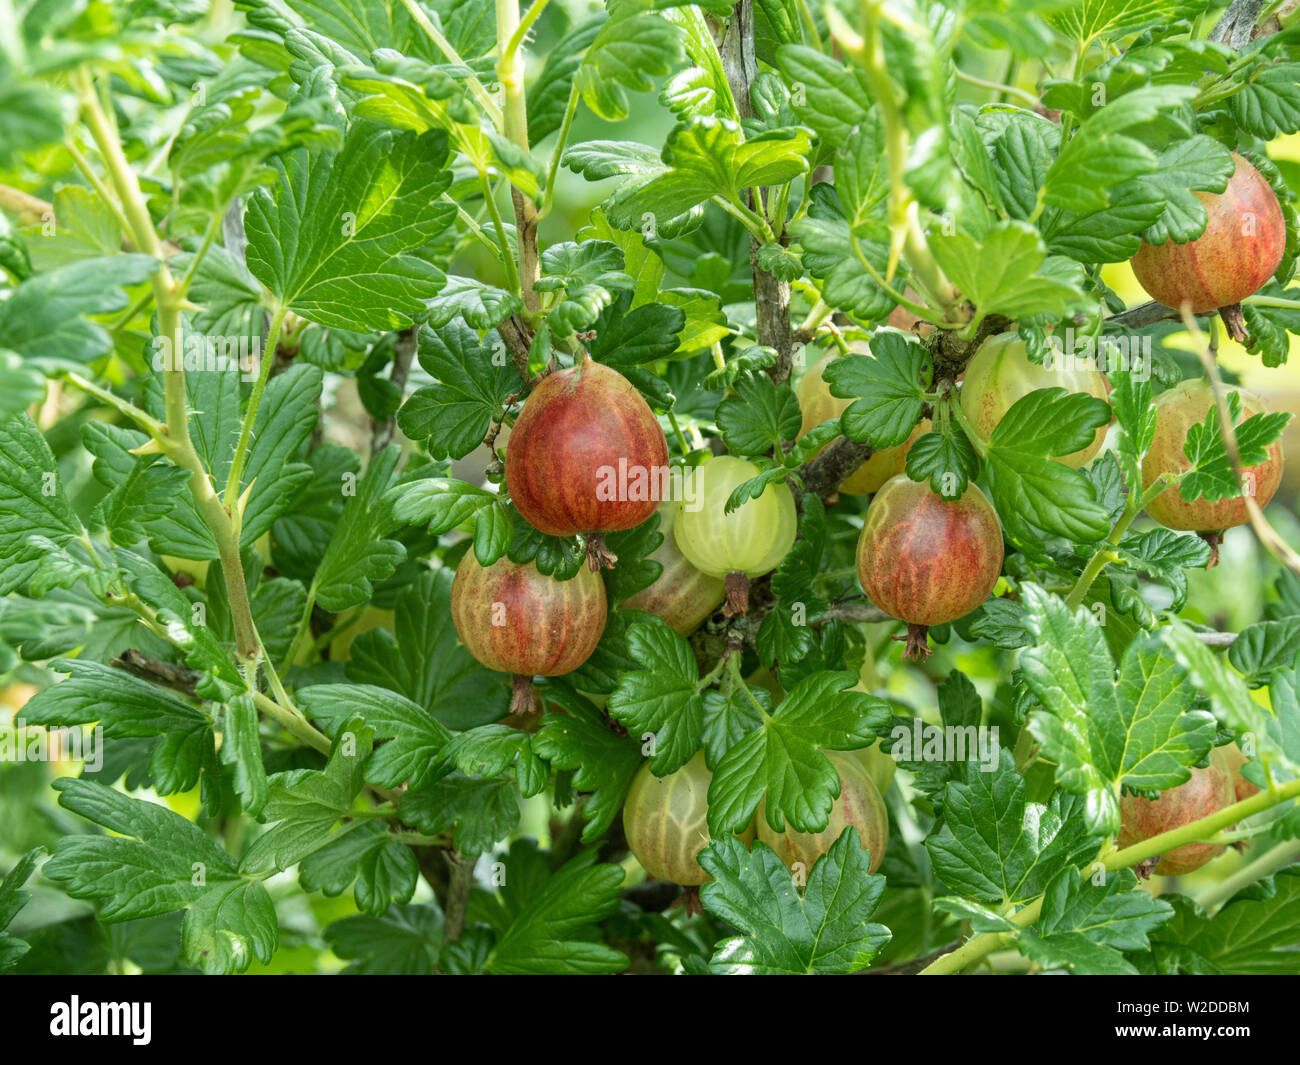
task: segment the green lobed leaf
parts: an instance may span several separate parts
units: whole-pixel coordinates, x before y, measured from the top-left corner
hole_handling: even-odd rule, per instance
[[[943,823],[925,841],[936,875],[950,889],[979,900],[1017,903],[1035,898],[1062,869],[1071,869],[1096,855],[1102,838],[1089,832],[1078,799],[1058,791],[1047,803],[1029,803],[1024,779],[1015,771],[1013,754],[1002,747],[997,770],[985,773],[981,762],[967,761],[963,778],[948,782],[943,799]]]
[[[749,851],[740,841],[727,837],[713,841],[701,852],[699,860],[713,879],[700,890],[703,906],[736,928],[740,935],[718,942],[708,968],[712,974],[739,975],[847,974],[865,969],[890,939],[890,931],[882,924],[870,922],[885,889],[885,877],[868,873],[869,859],[854,828],[849,827],[814,866],[802,893],[793,886],[790,873],[770,847],[756,842]]]
[[[234,860],[198,827],[163,806],[131,798],[102,785],[64,777],[54,783],[63,806],[113,831],[118,835],[76,835],[60,838],[42,873],[73,897],[100,900],[99,917],[106,922],[126,921],[184,909],[183,940],[188,961],[208,974],[243,972],[255,960],[268,963],[278,941],[278,926],[270,896],[261,882],[243,877]]]
[[[601,943],[579,937],[579,933],[615,911],[625,875],[617,865],[597,864],[595,851],[586,851],[566,863],[519,913],[501,935],[486,961],[485,970],[497,974],[590,974],[620,972],[629,964],[626,955]]]
[[[880,331],[873,338],[871,356],[851,354],[832,361],[825,369],[824,376],[833,395],[854,400],[841,416],[841,424],[846,435],[856,440],[868,441],[875,448],[891,447],[905,442],[920,418],[932,371],[928,355],[923,347],[896,332]]]
[[[373,592],[373,582],[388,577],[406,556],[405,548],[397,541],[381,537],[392,526],[392,518],[383,498],[393,479],[395,469],[401,454],[400,448],[389,446],[372,457],[370,467],[355,487],[355,494],[348,498],[314,578],[313,587],[317,602],[328,611],[339,612],[369,600]]]
[[[358,122],[338,152],[295,150],[277,162],[278,182],[274,189],[258,189],[250,198],[245,219],[248,269],[271,290],[280,305],[313,322],[354,330],[390,330],[409,326],[446,281],[442,271],[416,252],[447,227],[455,216],[455,206],[438,200],[452,180],[446,164],[448,143],[444,132],[401,133]]]
[[[798,831],[824,831],[839,787],[839,776],[821,750],[848,750],[867,746],[893,718],[887,702],[852,689],[858,678],[851,673],[823,671],[802,678],[763,724],[730,747],[716,765],[709,789],[709,827],[714,838],[745,828],[760,801],[765,799],[767,820],[774,830],[783,831],[787,822]]]

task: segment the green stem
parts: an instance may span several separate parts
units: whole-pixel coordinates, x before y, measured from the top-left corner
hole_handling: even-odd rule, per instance
[[[258,377],[253,386],[247,410],[244,415],[238,440],[231,464],[224,495],[224,506],[233,515],[239,499],[242,476],[247,459],[257,415],[274,360],[281,330],[288,308],[277,306],[272,316],[259,367]],[[235,518],[236,529],[242,522],[242,514]]]
[[[982,457],[987,454],[988,445],[967,417],[963,410],[955,392],[948,392],[945,408],[962,429],[978,453]]]
[[[1235,873],[1210,887],[1197,898],[1197,903],[1207,911],[1215,909],[1245,887],[1269,876],[1280,868],[1300,859],[1300,840],[1288,840],[1278,844],[1244,866]]]
[[[726,371],[726,363],[720,342],[715,342],[711,347],[711,356],[716,370],[721,371]]]
[[[166,426],[133,404],[98,386],[75,372],[67,372],[64,376],[70,383],[115,409],[138,425],[154,439],[160,441],[166,437]]]
[[[786,223],[787,231],[793,222],[803,218],[808,209],[810,202],[812,184],[812,174],[806,174],[802,183],[803,186],[798,207]]]
[[[1130,499],[1104,545],[1095,552],[1066,598],[1066,605],[1072,612],[1080,606],[1093,583],[1108,564],[1117,558],[1114,549],[1143,508],[1157,495],[1164,491],[1179,479],[1166,476],[1159,478],[1140,496],[1135,492],[1130,495]]]
[[[534,0],[512,33],[507,43],[507,52],[517,52],[522,47],[525,38],[532,25],[548,4],[549,0]]]
[[[498,243],[502,254],[503,264],[507,277],[507,283],[511,291],[523,296],[516,262],[505,231],[503,219],[495,199],[487,173],[480,170],[479,177],[488,211],[497,234]]]
[[[861,265],[866,269],[878,286],[897,303],[926,321],[936,323],[938,328],[946,330],[964,328],[966,323],[946,321],[946,314],[927,305],[921,304],[907,298],[904,293],[898,291],[874,266],[866,256],[856,235],[850,231],[850,241],[856,257]]]
[[[1142,841],[1124,849],[1098,857],[1108,872],[1122,870],[1196,840],[1285,801],[1300,795],[1300,780],[1294,780],[1278,788],[1275,794],[1263,791],[1247,799],[1229,806],[1207,817]],[[939,975],[955,973],[1013,941],[1012,933],[984,933],[973,938],[961,947],[938,959],[922,971],[920,975]],[[1009,919],[1018,927],[1025,928],[1033,924],[1041,913],[1045,897],[1039,896]],[[1085,868],[1084,875],[1091,875],[1091,863]]]
[[[449,835],[430,836],[412,832],[397,831],[389,833],[389,838],[411,846],[430,846],[447,847],[451,842]]]
[[[187,295],[191,283],[199,267],[214,241],[217,234],[221,229],[223,215],[219,212],[214,214],[205,232],[201,243],[184,275],[176,287],[178,292],[182,299]]]
[[[824,51],[824,45],[813,16],[809,8],[806,0],[796,0],[799,12],[815,48],[819,51]]]
[[[364,605],[355,608],[336,622],[333,626],[314,641],[308,651],[309,656],[313,658],[334,640],[352,629],[360,620],[365,608]]]
[[[878,19],[889,16],[879,0],[866,0],[863,5],[863,33],[859,40],[846,45],[850,50],[855,43],[864,75],[881,111],[885,134],[887,167],[890,181],[889,210],[891,237],[890,261],[885,275],[887,280],[892,280],[900,257],[905,260],[923,294],[940,305],[946,320],[949,309],[956,306],[956,295],[929,249],[917,220],[915,199],[906,181],[906,169],[909,150],[907,126],[889,75]]]
[[[1245,298],[1242,303],[1259,306],[1293,310],[1300,310],[1300,301],[1281,297],[1276,297],[1255,295]]]
[[[503,45],[497,64],[497,72],[503,95],[504,132],[507,138],[524,153],[530,153],[525,86],[525,65],[522,53],[522,47],[526,26],[520,21],[518,0],[496,0],[497,41]],[[514,209],[519,260],[519,276],[520,291],[529,317],[535,319],[541,309],[541,295],[535,287],[540,277],[540,264],[537,236],[539,217],[536,202],[521,190],[511,187],[511,198]],[[532,17],[539,13],[542,0],[537,0],[528,14]]]
[[[733,681],[745,694],[748,699],[756,709],[764,721],[770,720],[770,716],[767,711],[751,690],[741,675],[740,655],[733,654],[727,656],[726,662]]]
[[[166,423],[159,443],[168,456],[189,473],[190,488],[201,515],[217,545],[234,633],[238,663],[259,708],[309,745],[328,754],[330,741],[311,726],[293,705],[272,669],[269,680],[276,702],[255,691],[256,676],[266,654],[253,615],[241,558],[239,520],[224,506],[190,436],[188,400],[183,361],[175,361],[162,373]],[[167,267],[162,245],[136,175],[126,157],[110,115],[112,109],[99,96],[88,68],[77,69],[74,79],[82,119],[104,160],[107,174],[119,200],[135,247],[159,261],[151,279],[157,310],[159,335],[170,338],[179,336],[184,292]],[[274,354],[276,339],[285,311],[276,314],[260,384],[264,386]],[[256,411],[250,407],[235,460],[241,465]],[[254,409],[261,393],[255,389]]]
[[[241,664],[257,661],[262,644],[256,630],[239,553],[238,532],[228,511],[223,507],[189,435],[187,397],[183,364],[174,363],[164,372],[165,432],[162,442],[165,451],[190,474],[190,486],[201,513],[217,541]],[[135,246],[160,262],[151,279],[157,307],[159,334],[174,338],[180,330],[180,307],[184,298],[166,264],[163,249],[138,182],[86,67],[75,74],[77,93],[83,120],[104,160],[110,180],[118,196]]]
[[[760,243],[770,243],[776,240],[766,219],[742,203],[735,199],[719,196],[713,196],[712,201],[737,218]]]
[[[95,172],[89,162],[70,139],[64,144],[76,166],[88,180],[105,205],[114,216],[126,237],[134,243],[132,226],[116,199],[111,195],[107,187]]]
[[[674,412],[668,411],[668,419],[676,437],[681,454],[686,457],[690,452],[689,444],[678,422]]]
[[[803,336],[813,337],[822,324],[833,314],[833,309],[820,296],[796,331]]]
[[[729,652],[723,655],[709,672],[696,683],[696,691],[701,692],[713,684],[729,667],[729,663],[734,656]]]
[[[542,209],[539,214],[539,220],[547,216],[554,206],[554,190],[563,151],[565,147],[581,96],[576,82],[571,90],[562,122],[548,165]]]
[[[1020,89],[1012,85],[986,80],[967,73],[954,67],[956,76],[961,80],[973,85],[1003,94],[1015,96],[1026,102],[1031,107],[1036,106],[1039,102],[1037,97],[1025,90]]]
[[[452,204],[456,209],[460,219],[467,227],[473,236],[495,255],[500,256],[503,260],[508,252],[503,252],[502,248],[484,231],[477,220],[447,193],[443,193],[440,198],[445,202]]]
[[[120,205],[119,217],[129,238],[136,249],[163,262],[164,250],[133,172],[117,137],[115,129],[101,103],[88,68],[82,67],[76,71],[75,82],[83,119],[102,156]],[[92,180],[110,208],[114,207],[113,199],[96,179]]]
[[[1236,92],[1239,87],[1232,78],[1238,71],[1251,64],[1255,59],[1255,53],[1249,52],[1233,61],[1223,73],[1214,76],[1192,101],[1193,110],[1199,110],[1208,104],[1231,95]]]
[[[316,585],[313,581],[308,591],[303,611],[285,658],[278,671],[278,676],[283,679],[296,660],[302,643],[310,629],[310,621],[315,603]]]
[[[259,692],[253,691],[252,696],[259,709],[308,746],[328,756],[332,747],[330,739],[319,731],[298,712],[288,709]]]
[[[217,543],[241,662],[255,661],[262,646],[253,618],[239,552],[238,532],[216,494],[208,473],[190,439],[184,365],[175,361],[164,373],[164,394],[166,425],[164,449],[189,474],[192,494]],[[84,66],[76,72],[75,83],[83,120],[104,160],[109,178],[119,198],[136,247],[160,263],[150,278],[157,307],[159,335],[172,338],[179,334],[182,297],[164,259],[164,252],[142,191],[88,71]]]
[[[117,333],[123,330],[154,298],[154,293],[151,287],[145,291],[129,306],[115,322],[108,327],[111,333]]]
[[[769,196],[766,202],[774,204],[769,220],[774,233],[780,236],[785,230],[791,184],[789,181],[780,187],[778,195],[774,198]]]

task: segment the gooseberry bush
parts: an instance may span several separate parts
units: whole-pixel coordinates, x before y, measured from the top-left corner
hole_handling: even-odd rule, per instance
[[[1300,36],[1292,3],[1161,0],[531,0],[96,0],[0,3],[0,672],[0,969],[16,972],[702,973],[1268,973],[1300,971],[1300,559],[1284,460],[1289,349],[1300,324],[1295,201],[1300,191]]]

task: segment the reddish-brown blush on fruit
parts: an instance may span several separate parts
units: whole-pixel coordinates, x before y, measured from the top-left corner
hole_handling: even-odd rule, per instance
[[[1249,519],[1246,497],[1250,495],[1261,509],[1273,498],[1282,478],[1283,454],[1280,440],[1268,446],[1264,462],[1243,470],[1243,495],[1211,502],[1203,497],[1189,501],[1182,498],[1179,487],[1175,484],[1154,497],[1146,506],[1147,514],[1166,528],[1202,533],[1210,543],[1213,551],[1211,566],[1217,561],[1217,551],[1222,531],[1248,523]],[[1191,379],[1163,392],[1155,398],[1156,430],[1142,464],[1143,487],[1148,489],[1162,474],[1180,474],[1192,467],[1184,449],[1188,432],[1194,424],[1203,423],[1215,404],[1213,391],[1205,379]],[[1242,420],[1267,411],[1261,399],[1246,390],[1234,389],[1240,393]]]
[[[604,583],[598,574],[583,566],[571,580],[561,581],[541,573],[533,563],[514,563],[505,556],[486,568],[479,564],[472,551],[463,557],[452,584],[451,609],[453,624],[463,644],[482,665],[514,676],[510,713],[525,714],[535,711],[531,688],[533,676],[556,676],[571,672],[584,663],[599,642],[608,616]]]
[[[1264,176],[1240,155],[1233,153],[1235,169],[1223,193],[1194,192],[1207,212],[1207,226],[1200,237],[1185,243],[1143,244],[1130,262],[1137,280],[1152,298],[1176,311],[1187,300],[1196,314],[1222,309],[1224,320],[1236,340],[1247,341],[1239,303],[1262,287],[1276,271],[1285,249],[1285,224],[1277,198]]]
[[[1118,848],[1122,849],[1213,815],[1236,801],[1231,776],[1217,759],[1212,758],[1208,767],[1191,769],[1191,778],[1182,784],[1166,790],[1154,801],[1131,795],[1121,796],[1121,828],[1117,841]],[[1153,870],[1157,875],[1168,876],[1180,875],[1196,870],[1224,852],[1225,845],[1194,841],[1161,854]]]
[[[928,656],[927,628],[966,616],[988,598],[1000,575],[1003,558],[1003,541],[997,513],[979,488],[972,483],[958,500],[947,501],[922,483],[915,482],[903,475],[888,481],[869,505],[857,549],[857,570],[867,598],[891,616],[909,623],[905,657],[917,659]]]
[[[860,844],[870,854],[869,871],[875,873],[883,860],[889,837],[888,817],[884,800],[864,764],[848,752],[822,751],[840,777],[840,793],[833,802],[827,828],[818,833],[797,831],[787,823],[783,831],[776,831],[767,820],[765,799],[760,802],[756,816],[757,838],[772,848],[788,868],[802,862],[805,874],[809,873],[817,860],[828,852],[846,828],[852,826],[857,830]]]
[[[526,521],[543,533],[557,536],[584,535],[587,539],[589,563],[594,568],[613,565],[616,559],[604,546],[604,533],[632,528],[647,520],[667,495],[669,460],[665,436],[648,404],[629,381],[613,369],[586,358],[576,366],[550,374],[533,389],[513,427],[506,452],[505,478],[512,499]]]

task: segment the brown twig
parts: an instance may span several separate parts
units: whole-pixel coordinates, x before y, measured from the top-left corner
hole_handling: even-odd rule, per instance
[[[833,603],[817,620],[818,625],[829,621],[843,621],[851,623],[875,623],[896,620],[874,604],[864,602],[855,602]]]
[[[19,226],[25,227],[51,221],[57,226],[53,204],[8,185],[0,184],[0,210],[13,215]],[[181,247],[170,239],[161,243],[164,257],[168,258],[182,251]],[[122,245],[125,250],[135,250],[135,246],[124,235]]]
[[[844,480],[856,471],[870,457],[874,450],[870,445],[841,436],[818,455],[801,466],[798,471],[803,488],[791,481],[791,488],[795,495],[796,504],[800,503],[803,495],[809,493],[823,498],[834,492]]]
[[[15,216],[19,226],[35,225],[53,214],[53,205],[12,186],[0,184],[0,209]]]
[[[110,664],[140,678],[172,689],[194,697],[202,674],[196,670],[161,660],[135,649],[127,649],[118,657],[110,660]]]
[[[955,381],[965,369],[967,364],[986,339],[1010,329],[1014,323],[1004,316],[994,314],[982,319],[973,337],[964,340],[955,331],[937,330],[927,339],[926,344],[930,352],[933,367],[932,382],[936,388],[942,381]]]
[[[1211,40],[1226,44],[1239,52],[1256,34],[1256,24],[1265,5],[1265,0],[1233,0],[1210,34]]]
[[[390,379],[397,387],[400,396],[404,397],[406,384],[414,357],[418,348],[418,327],[413,326],[399,331],[395,347]],[[372,421],[371,454],[376,454],[390,443],[396,430],[396,410],[392,415],[382,421]]]
[[[853,975],[915,975],[939,958],[958,948],[961,944],[961,940],[957,940],[923,957],[859,971]]]
[[[794,343],[789,311],[791,291],[789,282],[779,279],[758,264],[758,254],[762,245],[756,236],[750,233],[750,260],[755,302],[757,339],[759,344],[773,348],[778,356],[767,372],[778,385],[789,381],[793,367]],[[724,71],[739,115],[742,119],[754,117],[750,89],[758,73],[755,44],[752,0],[740,0],[734,6],[719,49]],[[748,192],[749,207],[761,215],[765,208],[760,190],[752,189]],[[783,219],[776,219],[775,224],[777,239],[784,243]]]
[[[498,326],[498,332],[504,343],[521,378],[530,389],[535,383],[535,379],[529,369],[529,356],[532,340],[532,332],[517,315],[512,315]]]
[[[450,881],[450,864],[446,848],[438,846],[412,846],[420,872],[432,891],[436,902],[445,914],[447,907],[448,892]]]
[[[468,902],[472,885],[473,861],[467,860],[455,851],[446,855],[450,866],[450,873],[445,910],[444,942],[453,942],[459,939],[464,932]]]

